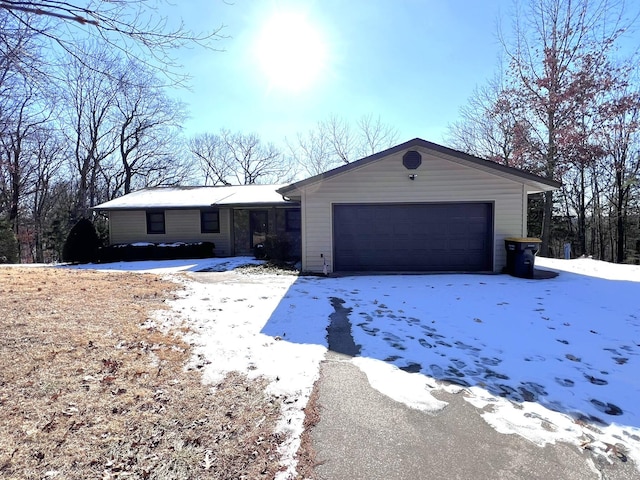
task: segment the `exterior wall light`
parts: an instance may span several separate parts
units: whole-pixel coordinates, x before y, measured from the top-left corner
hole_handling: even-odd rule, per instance
[[[417,178],[417,174],[409,174],[408,177],[411,180],[415,180]]]

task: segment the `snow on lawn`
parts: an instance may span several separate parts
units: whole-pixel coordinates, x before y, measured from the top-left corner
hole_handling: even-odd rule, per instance
[[[466,400],[478,407],[483,418],[499,432],[522,435],[538,445],[565,441],[611,455],[616,451],[608,445],[622,445],[622,451],[639,466],[640,458],[640,267],[610,264],[587,259],[565,261],[536,258],[536,266],[561,272],[557,278],[542,280],[517,279],[506,275],[396,275],[331,278],[233,272],[214,274],[215,283],[187,282],[187,291],[172,305],[192,327],[198,362],[207,380],[216,381],[229,371],[239,370],[251,376],[264,375],[271,379],[270,391],[283,399],[284,411],[281,427],[293,435],[282,451],[289,470],[281,478],[293,472],[305,406],[327,347],[327,329],[338,298],[348,313],[353,339],[361,352],[351,361],[365,372],[372,386],[396,400],[425,411],[436,411],[447,405],[430,394],[438,389],[463,390]],[[176,269],[221,271],[249,261],[245,259],[212,259],[193,265],[186,262]],[[157,262],[133,269],[166,273],[172,269]]]

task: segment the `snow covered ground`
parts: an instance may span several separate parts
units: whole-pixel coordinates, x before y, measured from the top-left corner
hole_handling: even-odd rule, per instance
[[[284,461],[292,468],[302,426],[303,410],[327,348],[327,326],[334,311],[331,299],[341,299],[351,321],[353,338],[361,353],[350,360],[365,372],[372,386],[396,400],[425,411],[437,411],[447,405],[430,394],[438,389],[465,390],[465,397],[492,427],[501,432],[520,435],[540,445],[561,441],[592,449],[608,456],[624,455],[640,466],[640,267],[610,264],[589,259],[563,260],[537,258],[535,266],[560,272],[557,278],[542,280],[519,279],[504,275],[393,275],[332,278],[246,273],[233,267],[255,261],[245,258],[163,262],[132,262],[86,267],[164,273],[205,270],[221,272],[208,275],[208,283],[186,280],[187,290],[171,306],[193,329],[191,341],[197,346],[195,362],[201,367],[207,380],[216,381],[229,371],[240,370],[251,376],[265,375],[272,380],[270,390],[281,398],[286,411],[281,428],[292,433],[292,441],[283,449]],[[175,313],[165,312],[159,321],[175,322]]]

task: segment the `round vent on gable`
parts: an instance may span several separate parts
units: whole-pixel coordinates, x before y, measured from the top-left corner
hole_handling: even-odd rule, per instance
[[[412,150],[407,152],[403,156],[403,164],[406,169],[413,170],[417,169],[421,164],[421,154],[417,151]]]

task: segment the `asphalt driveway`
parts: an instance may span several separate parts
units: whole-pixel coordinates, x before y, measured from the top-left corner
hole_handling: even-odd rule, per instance
[[[321,420],[311,433],[319,462],[317,473],[324,479],[359,478],[638,478],[634,460],[638,458],[640,441],[636,376],[640,347],[640,311],[636,305],[612,300],[612,292],[623,298],[638,298],[640,283],[604,275],[563,273],[556,279],[537,281],[502,276],[460,275],[322,278],[230,271],[191,276],[200,280],[186,298],[175,303],[198,333],[195,337],[206,378],[213,380],[233,369],[274,379],[269,389],[283,400],[286,429],[294,439],[282,450],[293,460],[302,422],[301,412],[317,378]]]
[[[499,433],[483,420],[477,409],[464,400],[465,391],[461,390],[456,394],[441,391],[435,396],[448,404],[445,408],[435,413],[425,413],[393,400],[371,387],[366,375],[352,363],[350,356],[329,351],[320,368],[320,378],[317,384],[320,421],[313,429],[311,438],[317,454],[316,474],[320,480],[382,480],[499,478],[507,480],[558,479],[572,480],[601,479],[631,480],[638,478],[638,472],[633,465],[594,454],[589,450],[562,443],[541,447],[519,436]],[[339,349],[343,340],[337,340]]]

